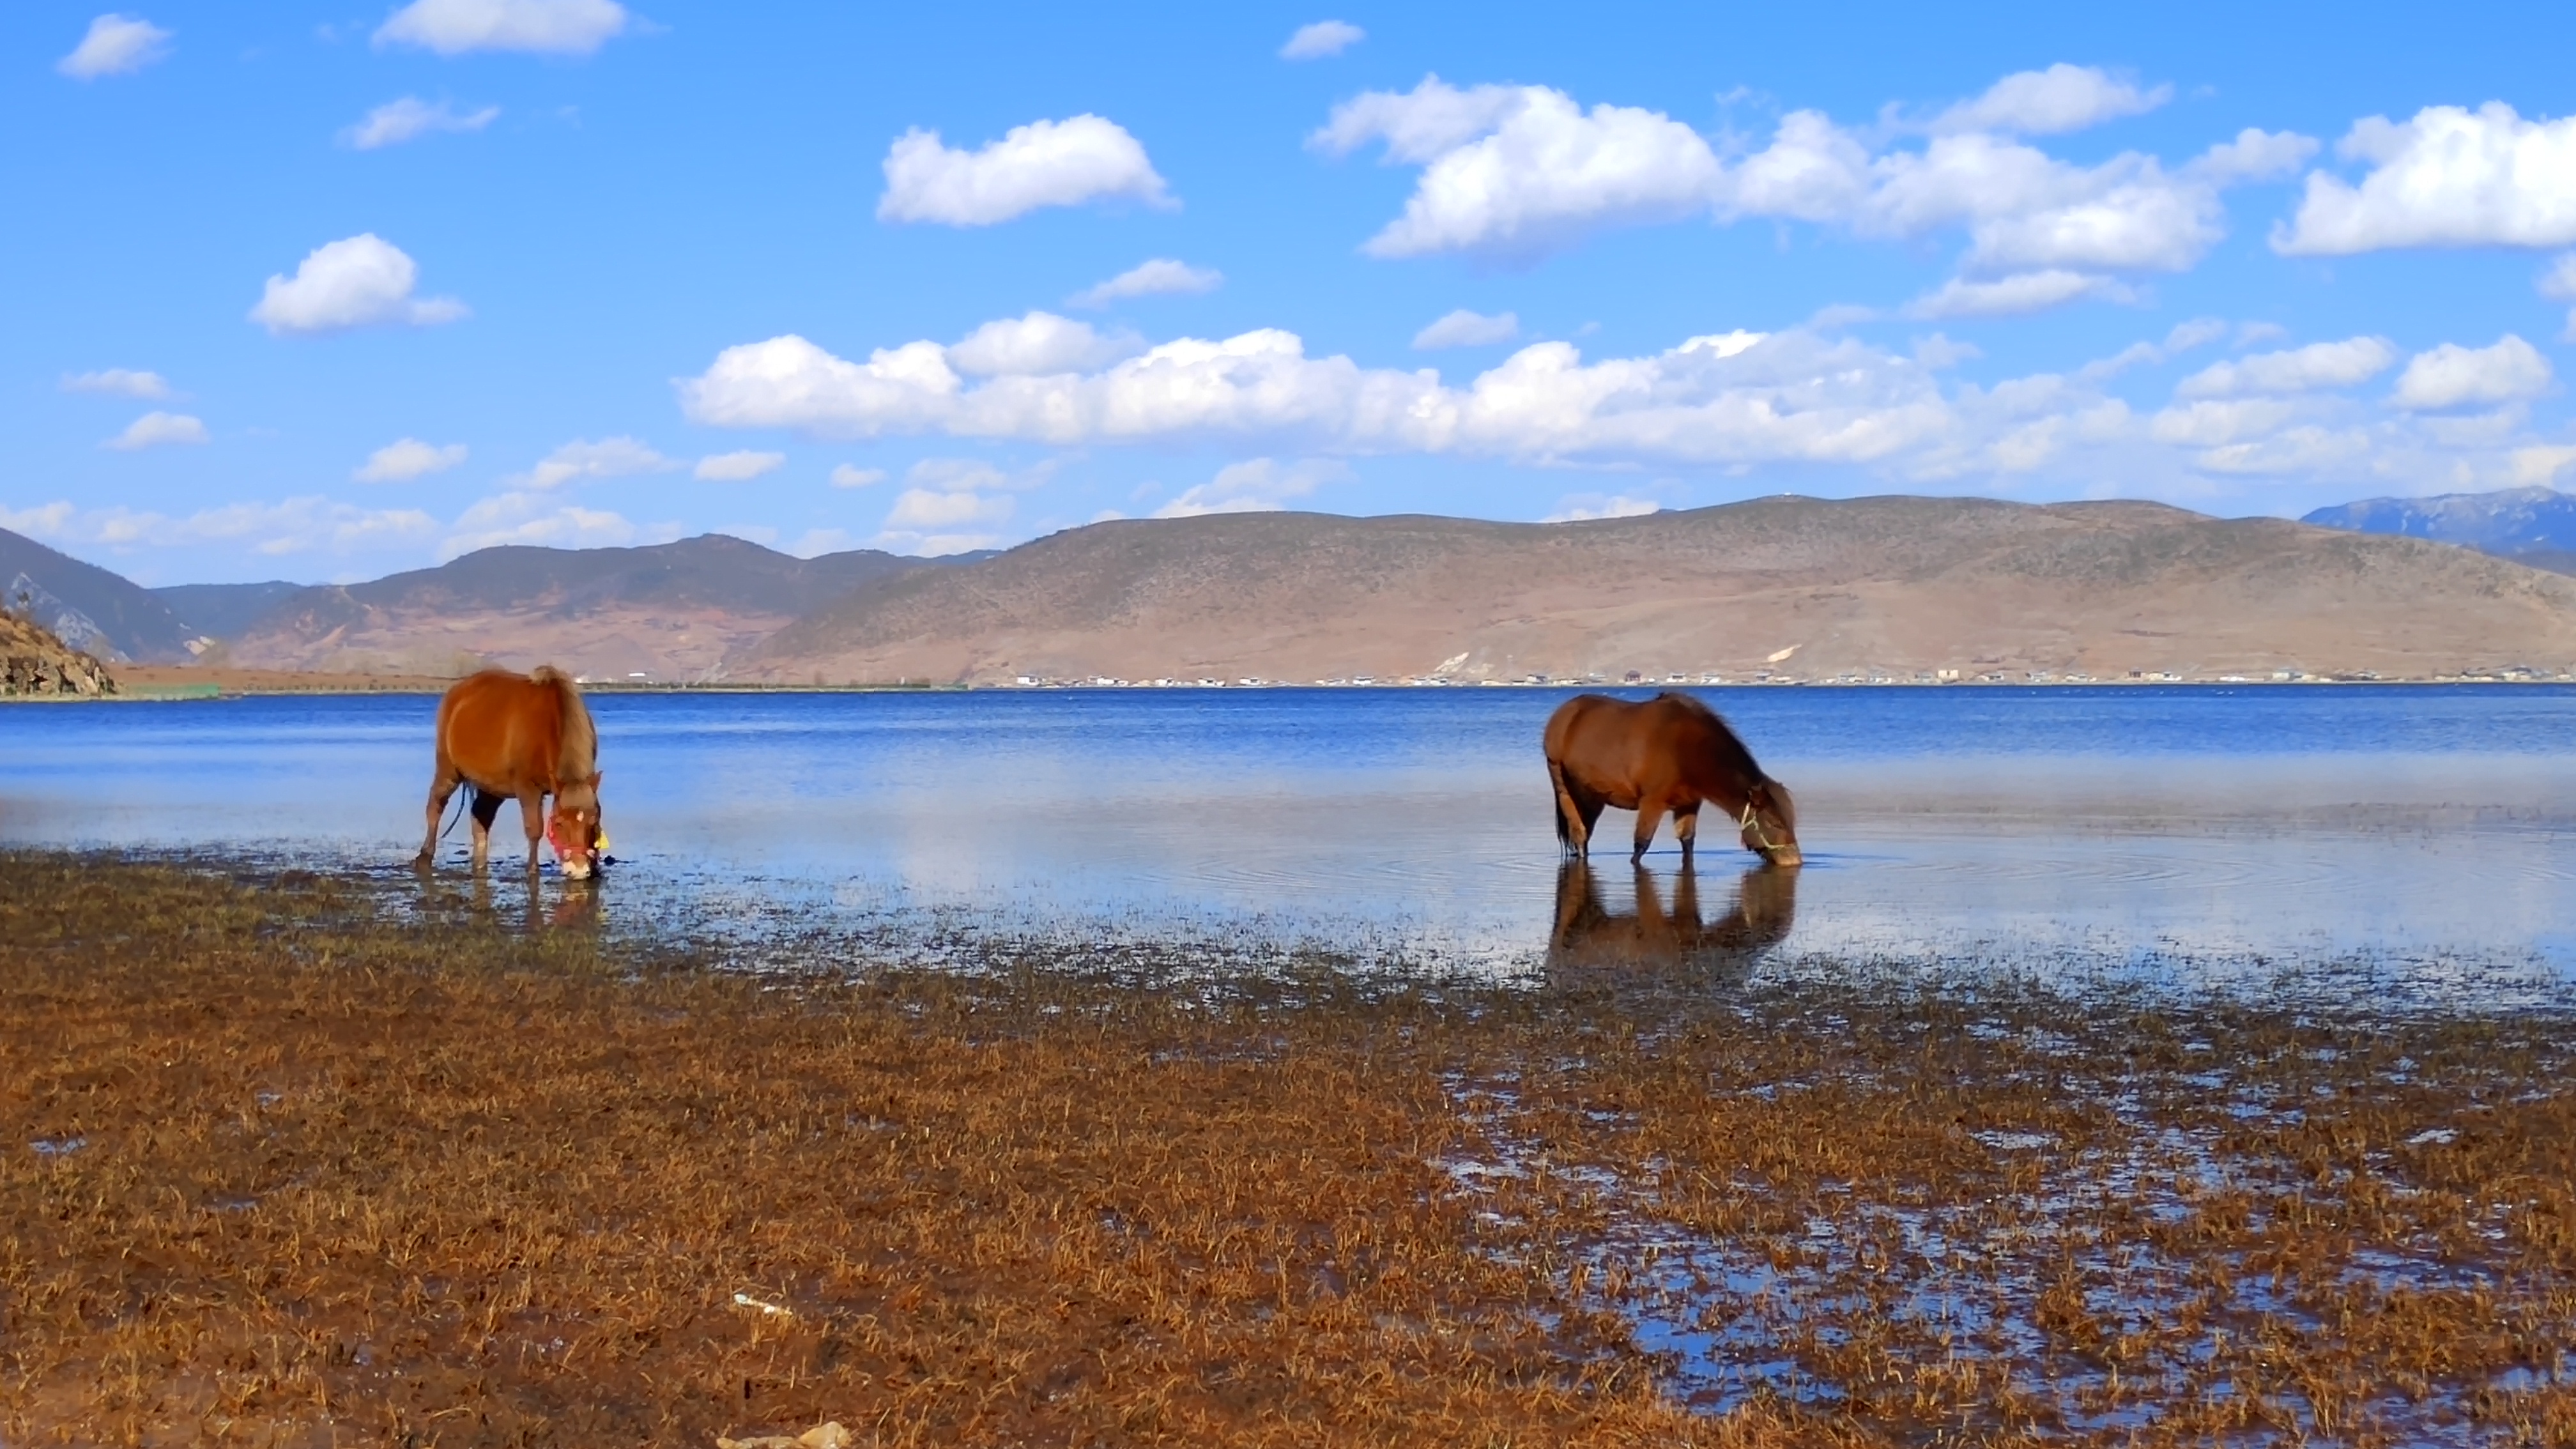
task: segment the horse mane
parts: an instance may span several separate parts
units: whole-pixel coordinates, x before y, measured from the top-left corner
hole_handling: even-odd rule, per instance
[[[596,770],[596,733],[576,683],[559,669],[549,664],[536,666],[528,676],[531,683],[551,689],[557,696],[561,725],[557,765],[557,779],[565,782],[585,780]]]
[[[1692,715],[1708,727],[1713,762],[1721,768],[1735,770],[1752,787],[1765,787],[1771,795],[1784,822],[1794,831],[1794,806],[1786,787],[1767,776],[1746,746],[1722,717],[1701,699],[1684,693],[1664,692],[1658,698]]]

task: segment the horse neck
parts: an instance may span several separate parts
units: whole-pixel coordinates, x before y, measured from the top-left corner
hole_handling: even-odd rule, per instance
[[[558,785],[587,779],[596,769],[596,734],[581,698],[569,682],[557,678],[549,682],[557,695],[560,712],[559,731],[555,762]]]

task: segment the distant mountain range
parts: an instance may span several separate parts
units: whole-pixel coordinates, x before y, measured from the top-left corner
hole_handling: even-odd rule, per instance
[[[2030,504],[1888,496],[1835,502],[1785,496],[1647,517],[1542,526],[1441,518],[1260,514],[1092,524],[996,554],[929,560],[861,550],[803,560],[725,535],[623,549],[495,548],[363,584],[305,587],[282,582],[149,588],[0,530],[0,583],[67,642],[110,660],[186,661],[254,668],[443,675],[484,663],[552,663],[597,680],[816,682],[1417,677],[1458,680],[1696,675],[1851,676],[2337,672],[2413,677],[2517,667],[2576,669],[2576,583],[2522,566],[2576,559],[2576,498],[2539,488],[2504,493],[2356,503],[2307,520],[2221,520],[2145,503]]]
[[[485,660],[524,668],[545,661],[596,679],[694,680],[707,677],[729,656],[873,579],[954,564],[863,549],[802,560],[728,535],[708,535],[664,545],[576,550],[505,546],[472,552],[439,567],[401,573],[368,583],[298,589],[269,605],[227,642],[226,661],[246,668],[447,674]]]
[[[2558,572],[2576,574],[2576,496],[2537,486],[2482,493],[2454,494],[2415,498],[2382,498],[2318,509],[2301,519],[2308,524],[2365,533],[2402,535],[2462,546]]]
[[[2370,673],[2401,678],[2507,669],[2576,670],[2576,581],[2422,540],[2345,534],[2274,519],[2221,520],[2143,501],[2029,505],[1974,499],[1883,497],[1831,501],[1785,496],[1684,512],[1556,525],[1271,513],[1096,524],[1035,541],[972,568],[885,577],[782,629],[727,667],[730,678],[790,681],[1089,679],[1387,678],[1660,680],[1670,676],[1977,677]]]

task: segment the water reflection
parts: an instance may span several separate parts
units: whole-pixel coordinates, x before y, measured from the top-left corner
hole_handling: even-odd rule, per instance
[[[549,899],[549,878],[503,871],[504,881],[496,890],[493,874],[476,869],[461,881],[419,872],[417,908],[423,919],[451,921],[468,920],[486,925],[511,926],[532,934],[546,929],[597,931],[602,923],[605,886],[598,877],[582,880],[552,880],[553,898]]]
[[[1743,979],[1761,956],[1788,936],[1795,919],[1798,870],[1759,866],[1741,872],[1731,909],[1712,925],[1702,920],[1696,866],[1686,857],[1674,879],[1672,906],[1667,910],[1653,872],[1640,863],[1634,866],[1634,910],[1621,914],[1609,909],[1598,871],[1586,860],[1567,860],[1557,874],[1555,919],[1545,960],[1551,977],[1599,972],[1679,971],[1720,981]]]

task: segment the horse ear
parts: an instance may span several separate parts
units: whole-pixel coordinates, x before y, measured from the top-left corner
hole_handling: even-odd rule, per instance
[[[589,786],[595,790],[604,777],[604,772],[595,772],[589,778],[588,782]]]

